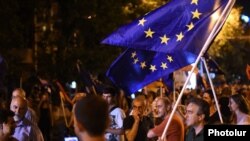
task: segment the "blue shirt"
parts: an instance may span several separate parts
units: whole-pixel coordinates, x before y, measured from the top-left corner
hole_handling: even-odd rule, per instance
[[[25,118],[22,120],[15,124],[17,125],[16,126],[15,131],[13,135],[14,138],[18,139],[18,141],[44,141],[43,136],[40,130],[37,125],[33,124],[32,122]]]

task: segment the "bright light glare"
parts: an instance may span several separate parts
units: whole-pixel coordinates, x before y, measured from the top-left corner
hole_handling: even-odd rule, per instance
[[[242,20],[246,23],[250,22],[249,21],[249,17],[245,15],[241,15],[241,20]]]
[[[210,78],[214,79],[216,77],[215,73],[211,73],[209,74]]]
[[[75,81],[72,81],[71,85],[69,86],[73,89],[76,89],[77,85]]]
[[[135,98],[135,94],[133,94],[135,93],[131,94],[131,98],[134,99]]]
[[[216,13],[212,15],[212,19],[213,21],[217,21],[219,18],[219,13]]]

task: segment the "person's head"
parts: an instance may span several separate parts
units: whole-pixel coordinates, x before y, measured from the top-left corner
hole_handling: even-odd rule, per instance
[[[214,98],[213,93],[211,89],[207,90],[203,93],[203,100],[207,101],[207,102],[210,106],[214,105]]]
[[[133,100],[132,104],[133,112],[137,113],[139,117],[142,117],[144,113],[145,107],[145,100],[141,97],[137,97]]]
[[[148,103],[150,103],[151,104],[154,100],[156,97],[156,93],[153,91],[149,91],[147,94],[147,99]]]
[[[231,95],[229,99],[229,106],[230,110],[234,112],[238,110],[246,114],[249,114],[249,108],[248,103],[244,96],[241,94],[233,94],[235,95]]]
[[[13,90],[12,94],[12,98],[14,98],[18,96],[21,97],[26,97],[26,95],[25,91],[21,88],[17,88]]]
[[[114,104],[115,104],[115,100],[116,90],[112,87],[107,87],[103,89],[102,92],[102,96],[105,101],[107,101],[107,102],[109,105]]]
[[[231,88],[227,86],[228,87],[224,87],[221,92],[221,95],[224,96],[231,96],[232,94]]]
[[[189,99],[189,101],[187,103],[185,118],[185,122],[188,127],[191,126],[197,126],[201,124],[203,124],[203,125],[208,121],[209,117],[209,113],[210,113],[209,109],[209,105],[208,104],[205,100],[198,98],[194,98],[196,97]]]
[[[9,136],[13,134],[15,129],[15,122],[13,118],[14,114],[12,111],[8,110],[0,109],[0,136],[8,137]]]
[[[23,119],[27,111],[28,106],[27,105],[27,101],[24,97],[20,97],[19,96],[12,98],[12,100],[10,106],[10,110],[14,112],[15,113],[14,120],[17,122]]]
[[[156,109],[157,114],[157,118],[158,117],[164,118],[167,114],[171,112],[171,104],[170,100],[166,97],[158,97],[156,102],[156,106],[157,110]]]
[[[108,105],[107,102],[100,97],[94,95],[90,95],[78,100],[74,106],[73,112],[74,116],[74,130],[77,136],[81,136],[81,133],[87,133],[89,136],[94,137],[103,136],[106,129],[108,127],[109,121]]]

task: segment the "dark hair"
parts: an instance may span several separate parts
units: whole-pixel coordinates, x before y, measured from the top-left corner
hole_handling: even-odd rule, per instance
[[[249,106],[247,101],[242,94],[233,94],[235,95],[231,95],[230,98],[232,98],[234,101],[238,106],[240,111],[246,114],[249,114]]]
[[[198,106],[199,107],[198,112],[197,114],[200,115],[204,114],[205,116],[204,120],[207,122],[209,119],[210,112],[209,105],[206,101],[200,98],[192,97],[194,98],[190,98],[187,103],[187,104],[192,103]]]
[[[220,109],[221,113],[222,114],[224,119],[223,119],[225,123],[229,123],[230,121],[230,120],[232,113],[228,105],[229,105],[229,97],[223,96],[219,98]]]
[[[93,95],[89,95],[89,96],[83,98],[76,102],[74,112],[76,120],[86,129],[90,136],[98,136],[104,134],[105,131],[108,126],[109,120],[108,105],[105,100],[98,96]]]
[[[0,109],[0,124],[7,122],[8,117],[13,117],[14,116],[14,112],[13,112],[9,110],[4,109]]]
[[[230,87],[226,87],[222,89],[221,94],[223,96],[228,96],[232,95],[232,91],[231,91]]]
[[[214,98],[212,89],[207,89],[203,94],[203,96],[206,92],[213,101]]]
[[[103,93],[110,94],[111,94],[112,97],[116,96],[117,92],[115,88],[110,86],[107,86],[103,88],[102,91],[102,95]]]

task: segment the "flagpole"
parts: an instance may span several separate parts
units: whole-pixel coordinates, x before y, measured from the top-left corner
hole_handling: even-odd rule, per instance
[[[219,22],[222,18],[222,16],[228,16],[229,12],[228,13],[224,13],[230,8],[230,10],[233,6],[235,2],[235,0],[229,0],[228,4],[227,5],[220,16],[215,25],[212,31],[202,48],[202,49],[199,54],[191,70],[191,72],[188,76],[187,80],[186,80],[182,89],[174,106],[164,130],[162,135],[161,138],[162,141],[164,140],[166,133],[167,130],[169,126],[174,114],[181,99],[183,95],[185,89],[189,81],[194,70],[201,58],[207,50],[209,46],[209,45],[213,39],[215,35],[216,34],[220,31],[217,29],[223,25],[218,24],[220,23]]]
[[[214,88],[213,83],[209,75],[209,71],[205,60],[203,56],[201,59],[205,67],[208,79],[209,79],[209,83],[210,83],[213,94],[214,100],[215,98],[216,107],[218,111],[220,120],[223,125],[223,121],[221,113],[218,102],[217,97],[215,93],[215,92]]]

